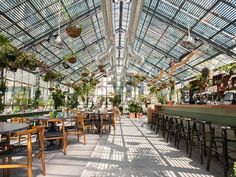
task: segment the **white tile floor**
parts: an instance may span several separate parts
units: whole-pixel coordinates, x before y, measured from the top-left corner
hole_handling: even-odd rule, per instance
[[[164,141],[162,137],[154,134],[148,127],[145,118],[141,119],[129,119],[124,116],[117,123],[116,128],[117,128],[115,136],[112,131],[110,135],[105,135],[100,138],[98,135],[87,135],[87,145],[83,145],[83,142],[77,143],[73,136],[70,138],[67,154],[65,157],[59,150],[52,152],[47,152],[46,158],[47,170],[47,177],[105,177],[112,176],[116,177],[120,176],[125,177],[150,177],[154,176],[159,177],[213,177],[209,172],[205,171],[204,166],[200,166],[199,161],[194,161],[188,158],[184,151],[179,151]],[[41,172],[40,160],[34,160],[34,177],[42,177]],[[11,176],[14,177],[21,177],[26,176],[26,171],[14,170]]]

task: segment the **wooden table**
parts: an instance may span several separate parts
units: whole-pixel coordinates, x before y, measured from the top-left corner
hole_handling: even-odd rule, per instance
[[[9,149],[10,147],[10,134],[13,133],[23,130],[27,129],[29,126],[29,124],[21,123],[14,123],[0,122],[0,135],[5,135],[6,137],[6,144]]]

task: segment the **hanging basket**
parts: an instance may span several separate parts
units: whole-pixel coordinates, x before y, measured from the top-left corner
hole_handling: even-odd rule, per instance
[[[76,56],[72,56],[74,55],[70,56],[67,58],[67,61],[72,64],[76,63],[77,60]]]
[[[70,26],[66,28],[66,32],[71,38],[75,38],[79,37],[82,31],[82,27],[78,28],[75,26]]]
[[[80,74],[84,77],[87,77],[89,73],[85,72],[84,72]]]
[[[100,69],[100,72],[103,72],[101,73],[105,72],[105,69]]]
[[[70,66],[65,62],[62,63],[62,64],[65,69],[68,69]]]
[[[47,89],[49,89],[49,91],[53,91],[55,89],[51,87]]]
[[[97,67],[101,70],[104,69],[104,65],[102,64]]]

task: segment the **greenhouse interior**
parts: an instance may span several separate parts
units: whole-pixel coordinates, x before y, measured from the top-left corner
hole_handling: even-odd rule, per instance
[[[131,177],[236,177],[236,0],[37,0],[2,0],[0,6],[0,176],[5,177],[79,177],[106,177],[110,176]]]

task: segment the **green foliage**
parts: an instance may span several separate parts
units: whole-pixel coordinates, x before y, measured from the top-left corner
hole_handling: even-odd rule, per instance
[[[141,106],[138,102],[131,101],[130,103],[129,101],[128,107],[128,111],[131,113],[142,113],[143,111],[142,107]]]
[[[26,110],[28,105],[28,99],[27,94],[23,91],[24,92],[19,92],[15,93],[14,97],[13,95],[14,101],[14,105],[19,106],[19,109],[22,110]]]
[[[219,68],[218,69],[218,70],[227,72],[231,74],[233,74],[233,71],[236,70],[236,62],[232,63],[231,63],[223,66]]]
[[[76,92],[73,93],[68,95],[67,107],[71,109],[76,108],[77,108],[78,104],[79,104],[78,99],[78,93]]]
[[[39,88],[37,88],[35,92],[35,94],[32,105],[34,109],[38,109],[39,105],[40,98],[41,94],[41,92]]]
[[[113,98],[109,98],[109,101],[114,105],[112,106],[117,106],[118,107],[121,103],[121,95],[114,95],[114,97]]]
[[[138,99],[139,101],[140,102],[145,104],[145,106],[146,106],[151,103],[151,99],[149,95],[139,95]]]
[[[150,94],[156,97],[159,95],[160,89],[158,87],[151,85],[149,88]]]
[[[3,112],[5,107],[5,105],[3,103],[3,96],[4,96],[7,89],[6,83],[4,79],[1,79],[0,82],[0,112]]]
[[[158,98],[158,102],[162,104],[166,103],[165,102],[165,98],[164,95],[159,95]]]
[[[56,88],[52,93],[52,98],[54,102],[54,108],[57,109],[61,106],[64,106],[65,104],[65,95],[60,88]]]
[[[51,71],[53,70],[48,70],[44,76],[43,79],[45,82],[52,81],[61,81],[62,77],[63,76],[59,73]]]

